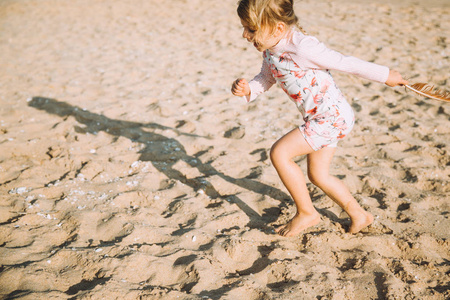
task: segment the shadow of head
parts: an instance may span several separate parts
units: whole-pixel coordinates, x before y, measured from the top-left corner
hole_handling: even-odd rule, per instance
[[[80,109],[64,102],[61,102],[54,99],[42,97],[34,97],[29,101],[28,105],[37,109],[46,111],[46,112],[57,115],[62,117],[65,116],[72,115]]]
[[[110,134],[117,135],[120,133],[114,133],[114,129],[122,128],[123,129],[135,127],[158,127],[157,124],[145,124],[134,122],[117,120],[111,119],[103,115],[90,112],[90,111],[69,104],[64,102],[49,98],[41,97],[33,97],[31,101],[27,104],[31,107],[33,107],[61,117],[73,116],[78,123],[88,126],[87,131],[97,132],[101,130],[107,130]]]

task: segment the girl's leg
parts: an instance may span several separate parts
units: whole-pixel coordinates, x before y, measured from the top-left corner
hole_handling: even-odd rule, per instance
[[[311,182],[317,186],[322,190],[333,200],[347,212],[351,220],[351,225],[349,229],[349,233],[356,233],[369,225],[373,222],[373,216],[362,208],[354,198],[346,186],[337,178],[329,174],[329,167],[336,149],[331,147],[326,147],[318,151],[309,154],[307,158],[308,160],[308,176]]]
[[[303,173],[300,168],[292,159],[297,156],[305,155],[314,151],[305,140],[299,129],[296,128],[284,136],[273,145],[270,154],[270,158],[282,181],[291,195],[297,208],[297,212],[293,219],[287,224],[275,230],[282,236],[291,236],[296,235],[307,228],[315,225],[320,222],[320,216],[312,204]]]

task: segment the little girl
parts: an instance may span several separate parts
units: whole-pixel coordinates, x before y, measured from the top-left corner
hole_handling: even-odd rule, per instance
[[[350,233],[356,233],[373,223],[373,216],[359,205],[347,188],[340,180],[329,174],[329,167],[337,146],[337,142],[350,132],[354,124],[354,115],[352,109],[335,83],[328,70],[332,69],[342,71],[391,86],[404,85],[408,83],[397,71],[349,56],[345,56],[328,48],[314,37],[307,35],[297,24],[298,20],[293,9],[293,0],[240,0],[237,11],[243,27],[243,35],[258,51],[262,52],[264,59],[260,73],[249,82],[244,79],[238,79],[233,83],[231,91],[236,96],[245,96],[248,101],[252,101],[260,94],[268,90],[274,83],[278,83],[297,107],[303,116],[304,124],[294,129],[281,138],[271,147],[270,158],[278,174],[294,200],[298,212],[290,222],[276,230],[281,236],[293,236],[320,222],[320,216],[313,205],[301,169],[292,159],[297,156],[307,155],[308,175],[310,181],[321,189],[333,200],[345,210],[351,219]]]

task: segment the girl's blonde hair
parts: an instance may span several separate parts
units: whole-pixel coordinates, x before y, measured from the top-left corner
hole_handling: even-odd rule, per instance
[[[269,30],[270,34],[274,32],[278,22],[282,22],[289,26],[295,26],[301,30],[305,35],[306,33],[298,23],[298,19],[294,11],[293,4],[294,0],[239,0],[237,11],[239,17],[249,26],[249,29],[255,32],[255,41],[258,42],[265,31]]]

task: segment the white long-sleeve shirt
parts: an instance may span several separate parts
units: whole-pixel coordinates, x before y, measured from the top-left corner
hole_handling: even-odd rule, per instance
[[[363,78],[381,83],[385,83],[389,75],[389,68],[387,67],[365,61],[352,56],[346,56],[338,52],[328,48],[314,36],[305,35],[299,31],[295,30],[288,37],[281,39],[277,45],[268,51],[279,54],[286,53],[290,55],[295,63],[303,70],[317,69],[326,70],[337,70],[359,76]],[[260,94],[268,90],[276,81],[273,76],[270,68],[265,59],[260,72],[249,82],[251,93],[247,98],[247,101],[252,101]]]

